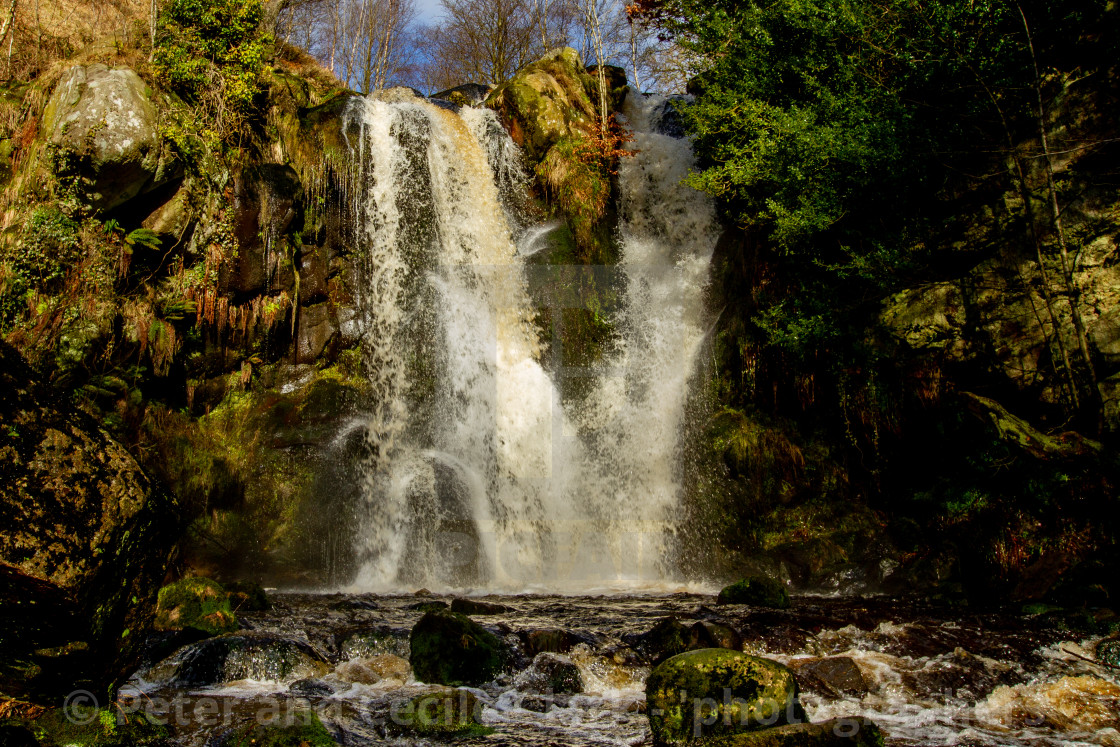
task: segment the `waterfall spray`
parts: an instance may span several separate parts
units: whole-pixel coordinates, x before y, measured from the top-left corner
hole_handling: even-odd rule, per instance
[[[688,143],[659,133],[656,120],[664,102],[631,96],[626,111],[640,153],[624,160],[620,172],[622,257],[614,272],[626,298],[615,320],[611,358],[602,369],[579,373],[594,378],[590,393],[578,402],[564,402],[554,381],[564,370],[546,371],[523,264],[556,225],[531,226],[523,208],[528,181],[518,150],[490,111],[467,108],[458,114],[417,99],[392,103],[373,99],[356,100],[346,112],[345,131],[355,172],[352,219],[365,256],[360,302],[363,347],[372,400],[365,417],[364,522],[359,531],[357,589],[382,590],[413,587],[582,588],[654,583],[671,577],[670,542],[680,494],[678,459],[684,405],[703,334],[703,296],[716,227],[711,206],[701,194],[679,184],[693,161]]]

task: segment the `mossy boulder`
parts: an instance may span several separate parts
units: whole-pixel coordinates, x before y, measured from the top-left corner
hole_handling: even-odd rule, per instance
[[[210,685],[245,679],[280,682],[289,684],[297,680],[324,676],[330,669],[324,656],[304,641],[267,634],[224,635],[197,643],[183,655],[173,679],[178,683],[185,685]]]
[[[54,167],[60,177],[78,179],[89,202],[99,210],[112,209],[179,176],[181,172],[160,139],[160,104],[152,99],[153,93],[136,72],[128,68],[109,68],[101,63],[87,66],[74,66],[63,74],[44,110],[42,126],[54,151]]]
[[[221,585],[207,578],[195,577],[181,579],[159,590],[155,628],[162,631],[183,630],[197,631],[209,635],[218,635],[238,630],[240,625],[231,608],[230,595]]]
[[[427,692],[411,698],[393,703],[390,712],[390,730],[398,732],[413,733],[438,737],[455,736],[482,735],[492,731],[480,724],[481,702],[470,691],[446,688]]]
[[[726,735],[807,721],[798,699],[798,687],[792,671],[777,662],[725,649],[702,649],[681,654],[668,659],[653,670],[646,682],[647,709],[654,742],[659,747],[688,744],[696,738]]]
[[[496,89],[486,101],[487,106],[496,110],[514,139],[523,149],[531,164],[540,163],[551,147],[564,138],[589,132],[597,123],[597,104],[587,92],[598,84],[587,72],[578,53],[569,47],[552,51],[539,60],[523,68],[512,80]]]
[[[885,743],[883,734],[873,722],[860,716],[835,719],[817,724],[803,723],[771,728],[764,730],[702,740],[703,747],[883,747]]]
[[[742,604],[779,609],[788,609],[791,605],[789,594],[784,584],[776,580],[763,577],[750,577],[734,583],[722,589],[717,598],[717,604]]]
[[[248,581],[234,581],[224,585],[229,595],[231,608],[235,611],[268,611],[273,607],[263,587],[259,583]]]
[[[515,684],[519,690],[530,692],[550,694],[574,694],[583,692],[584,684],[580,669],[570,657],[557,653],[543,652],[536,655],[529,667],[516,678]]]
[[[501,670],[508,655],[501,640],[466,616],[446,610],[437,609],[425,613],[410,632],[410,661],[415,677],[422,682],[447,685],[478,685],[492,680]]]
[[[101,695],[134,671],[155,612],[156,596],[178,534],[177,507],[172,498],[154,484],[128,452],[92,419],[35,382],[33,374],[16,351],[0,341],[0,527],[0,695],[52,705],[77,688]]]

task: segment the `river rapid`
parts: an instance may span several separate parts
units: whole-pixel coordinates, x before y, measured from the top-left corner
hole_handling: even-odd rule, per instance
[[[861,714],[880,725],[889,745],[949,746],[1120,745],[1120,689],[1115,672],[1088,661],[1100,637],[1076,631],[1070,620],[1086,620],[1085,614],[1024,616],[1017,611],[980,612],[879,598],[794,597],[792,609],[782,611],[716,603],[714,595],[683,590],[630,595],[574,596],[528,595],[469,597],[502,608],[502,612],[472,616],[515,650],[514,663],[493,681],[468,690],[482,702],[481,720],[493,733],[453,739],[455,744],[516,745],[649,745],[644,689],[651,653],[646,632],[670,616],[688,628],[702,622],[725,644],[784,663],[796,670],[806,711],[812,721]],[[406,735],[392,728],[397,702],[431,688],[417,681],[403,664],[409,657],[409,633],[428,603],[452,603],[453,597],[421,594],[274,594],[271,611],[240,613],[244,636],[260,644],[236,661],[212,662],[208,676],[184,679],[183,660],[207,664],[205,641],[175,648],[176,639],[157,640],[151,661],[119,693],[123,709],[143,709],[167,724],[174,740],[182,745],[220,745],[236,728],[250,721],[300,720],[312,708],[341,745],[445,743]],[[575,695],[541,695],[521,676],[535,649],[563,650],[580,668],[585,692]],[[379,676],[354,677],[355,661],[380,660]]]

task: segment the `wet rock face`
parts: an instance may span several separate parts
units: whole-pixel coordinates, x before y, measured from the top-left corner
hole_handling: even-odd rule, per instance
[[[169,157],[161,157],[158,109],[146,84],[132,69],[95,65],[76,66],[64,73],[45,109],[43,127],[66,175],[78,174],[90,180],[86,193],[95,208],[105,210],[118,206],[178,176]]]
[[[502,668],[507,654],[500,639],[464,615],[442,610],[434,610],[425,613],[413,629],[410,638],[410,661],[416,678],[422,682],[449,685],[478,685],[492,680]]]
[[[0,694],[51,704],[77,687],[100,693],[123,680],[139,660],[141,645],[153,619],[157,592],[177,535],[177,509],[172,499],[154,485],[126,449],[87,416],[71,409],[38,385],[20,355],[0,341],[0,528]]]
[[[647,706],[654,745],[661,747],[686,744],[700,737],[717,737],[807,721],[798,699],[798,687],[792,671],[777,662],[723,649],[706,649],[684,653],[669,659],[653,669],[646,683]]]

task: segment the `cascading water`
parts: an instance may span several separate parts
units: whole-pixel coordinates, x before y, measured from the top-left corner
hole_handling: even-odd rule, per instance
[[[373,398],[366,428],[364,525],[359,528],[357,588],[378,590],[406,587],[581,588],[661,581],[673,575],[666,563],[679,494],[678,446],[689,382],[703,337],[705,275],[717,232],[711,206],[700,194],[679,184],[693,161],[688,142],[658,133],[664,100],[631,96],[625,111],[639,153],[623,160],[620,176],[622,257],[614,269],[625,300],[612,322],[615,336],[606,366],[573,373],[593,380],[588,395],[575,402],[563,400],[553,378],[574,372],[559,366],[545,372],[523,259],[537,250],[547,227],[527,225],[521,206],[527,181],[517,149],[490,111],[466,108],[458,114],[420,100],[355,100],[347,113],[345,129],[355,170],[352,219],[366,255],[362,312],[363,345]]]

